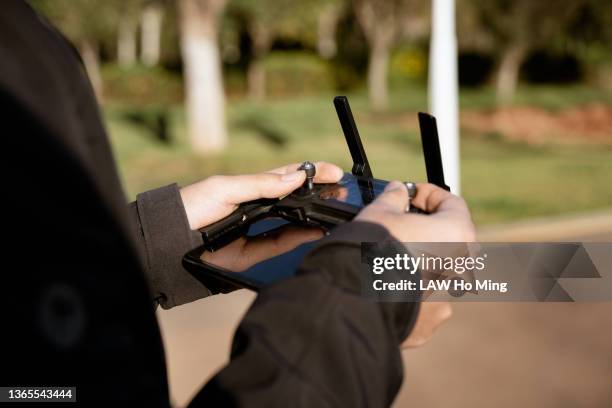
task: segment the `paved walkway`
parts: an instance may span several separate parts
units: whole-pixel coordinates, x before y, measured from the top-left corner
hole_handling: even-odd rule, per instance
[[[395,403],[395,407],[612,407],[612,303],[547,304],[541,303],[465,303],[454,305],[454,317],[426,347],[403,353],[406,370],[404,385]],[[168,311],[160,311],[159,316],[165,340],[172,396],[176,405],[183,406],[211,375],[226,362],[231,337],[237,323],[254,298],[254,294],[246,290],[206,299]],[[542,220],[506,226],[501,229],[483,230],[483,237],[489,241],[522,241],[539,240],[580,241],[584,240],[612,242],[612,213],[604,212],[583,217],[565,217],[559,220]],[[550,234],[544,233],[546,226]]]
[[[556,217],[538,218],[506,224],[481,228],[478,232],[478,240],[488,242],[515,242],[520,241],[527,242],[550,241],[585,241],[612,242],[612,210],[602,210],[584,214],[572,214]]]

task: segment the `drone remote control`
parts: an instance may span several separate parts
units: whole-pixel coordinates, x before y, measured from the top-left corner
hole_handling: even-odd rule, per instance
[[[314,226],[327,230],[351,220],[382,191],[388,182],[374,178],[367,159],[347,98],[343,96],[337,96],[333,101],[353,162],[352,173],[345,173],[343,178],[337,183],[327,184],[314,184],[315,166],[309,162],[304,162],[300,168],[305,171],[307,177],[303,186],[292,193],[280,199],[261,199],[241,204],[238,209],[225,218],[201,229],[205,244],[228,242],[246,233],[251,224],[266,217],[280,217],[292,223],[307,226]],[[449,190],[445,184],[435,117],[425,113],[419,113],[419,121],[428,182]]]

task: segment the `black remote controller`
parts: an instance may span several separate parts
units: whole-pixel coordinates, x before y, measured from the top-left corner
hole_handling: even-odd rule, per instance
[[[315,169],[311,162],[304,162],[300,168],[306,172],[307,178],[303,186],[289,195],[280,199],[261,199],[241,204],[237,210],[223,219],[201,229],[205,244],[228,242],[246,233],[252,223],[267,217],[280,217],[292,223],[308,226],[313,226],[328,230],[340,224],[350,221],[384,189],[388,181],[375,179],[370,168],[347,98],[343,96],[337,96],[333,101],[353,162],[352,173],[345,173],[343,178],[337,183],[327,184],[313,184]],[[445,184],[436,122],[434,117],[425,113],[419,113],[419,121],[427,174],[428,182],[449,190]],[[420,211],[411,206],[411,211]]]

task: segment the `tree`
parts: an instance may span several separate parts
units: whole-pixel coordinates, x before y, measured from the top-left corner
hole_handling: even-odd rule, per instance
[[[504,104],[512,101],[518,82],[520,69],[525,59],[534,49],[548,45],[556,38],[562,35],[567,25],[581,5],[584,0],[489,0],[485,1],[473,0],[471,6],[474,7],[479,17],[479,22],[493,39],[499,51],[495,84],[498,104]]]
[[[196,151],[204,154],[217,152],[223,149],[227,143],[227,133],[225,119],[225,100],[219,48],[217,44],[219,20],[225,6],[225,0],[179,0],[180,14],[181,48],[183,58],[186,93],[186,104],[189,134],[192,146]]]
[[[317,24],[317,50],[320,56],[325,59],[331,59],[336,55],[337,51],[337,40],[336,42],[337,29],[344,7],[344,1],[328,1],[320,7]]]
[[[588,81],[599,86],[603,86],[612,90],[612,68],[609,57],[612,53],[612,3],[608,0],[587,0],[576,14],[576,18],[569,24],[569,28],[566,32],[569,38],[566,44],[567,51],[575,55],[586,68],[586,76]]]
[[[137,32],[138,30],[137,17],[143,2],[142,0],[124,0],[117,5],[118,9],[117,40],[117,62],[122,67],[128,67],[136,64],[137,46]]]
[[[388,71],[389,61],[392,50],[402,33],[402,27],[409,19],[422,15],[422,3],[418,0],[353,0],[356,15],[364,34],[369,47],[368,84],[369,98],[374,109],[379,110],[387,109],[388,104]]]
[[[160,58],[162,27],[164,12],[164,5],[162,0],[149,0],[142,9],[141,18],[141,60],[145,66],[154,66],[158,64]]]
[[[256,100],[261,100],[265,98],[266,90],[266,72],[264,62],[272,47],[274,40],[279,37],[296,38],[303,42],[308,42],[308,34],[313,32],[312,28],[316,25],[318,16],[317,11],[325,4],[334,2],[337,0],[231,0],[231,13],[239,17],[243,22],[250,41],[250,52],[247,69],[247,83],[249,98]]]
[[[154,66],[158,64],[160,56],[162,27],[164,12],[164,0],[123,0],[118,4],[119,12],[118,21],[117,52],[118,62],[120,66],[127,67],[135,64],[137,57],[137,45],[138,21],[140,18],[140,59],[145,66]]]
[[[271,48],[278,27],[284,17],[293,10],[296,0],[262,0],[258,1],[246,0],[232,0],[231,5],[231,12],[239,18],[245,26],[244,28],[250,41],[250,52],[247,69],[247,82],[248,94],[251,99],[259,101],[265,99],[266,89],[266,74],[264,60]]]
[[[117,59],[119,66],[126,67],[133,65],[136,61],[136,41],[137,25],[133,18],[125,14],[120,17],[118,25],[117,46]]]
[[[249,4],[253,4],[255,7],[251,9],[252,13],[247,22],[247,29],[251,42],[251,59],[248,65],[247,72],[247,84],[249,97],[254,100],[260,101],[265,98],[266,90],[266,73],[264,63],[264,59],[268,54],[272,44],[274,32],[273,22],[275,13],[268,13],[269,7],[260,7],[264,1],[254,2],[249,1]]]

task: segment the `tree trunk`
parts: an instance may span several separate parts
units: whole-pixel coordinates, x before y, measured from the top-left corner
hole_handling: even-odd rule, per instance
[[[512,45],[507,47],[503,53],[499,64],[496,82],[496,98],[498,104],[506,104],[512,102],[517,86],[521,66],[527,53],[527,47],[520,45]]]
[[[247,76],[248,94],[249,98],[255,101],[264,101],[266,94],[266,72],[264,63],[262,59],[256,58],[251,61],[248,67]]]
[[[160,57],[161,40],[163,16],[163,8],[159,1],[147,4],[141,14],[141,60],[145,66],[154,66],[158,64]]]
[[[222,151],[227,144],[227,135],[225,119],[225,101],[220,56],[217,40],[218,15],[223,7],[223,2],[212,0],[181,0],[181,49],[183,58],[186,93],[186,105],[189,137],[194,150],[204,154]]]
[[[89,40],[83,40],[80,44],[80,51],[83,62],[84,65],[95,95],[98,101],[102,101],[103,94],[102,89],[102,80],[100,72],[99,54],[97,44],[92,42]]]
[[[120,18],[118,29],[117,44],[117,52],[118,64],[122,67],[128,67],[133,65],[136,61],[136,33],[137,27],[133,19],[125,15]]]
[[[391,46],[384,41],[374,39],[370,45],[370,51],[368,71],[368,90],[371,103],[374,110],[385,110],[388,106],[388,69]]]
[[[325,59],[331,59],[337,54],[337,44],[336,37],[337,27],[340,17],[340,7],[336,4],[331,4],[327,7],[323,7],[318,16],[317,39],[317,49],[320,56]]]
[[[396,39],[398,21],[399,21],[397,5],[395,2],[380,2],[372,0],[354,0],[355,12],[369,46],[368,89],[370,102],[374,110],[385,110],[388,106],[388,68],[391,51]]]
[[[261,101],[265,99],[266,93],[266,71],[264,63],[264,58],[268,55],[271,45],[271,35],[268,29],[263,25],[256,23],[249,24],[249,34],[251,39],[252,53],[247,72],[247,85],[249,98],[256,101]]]

